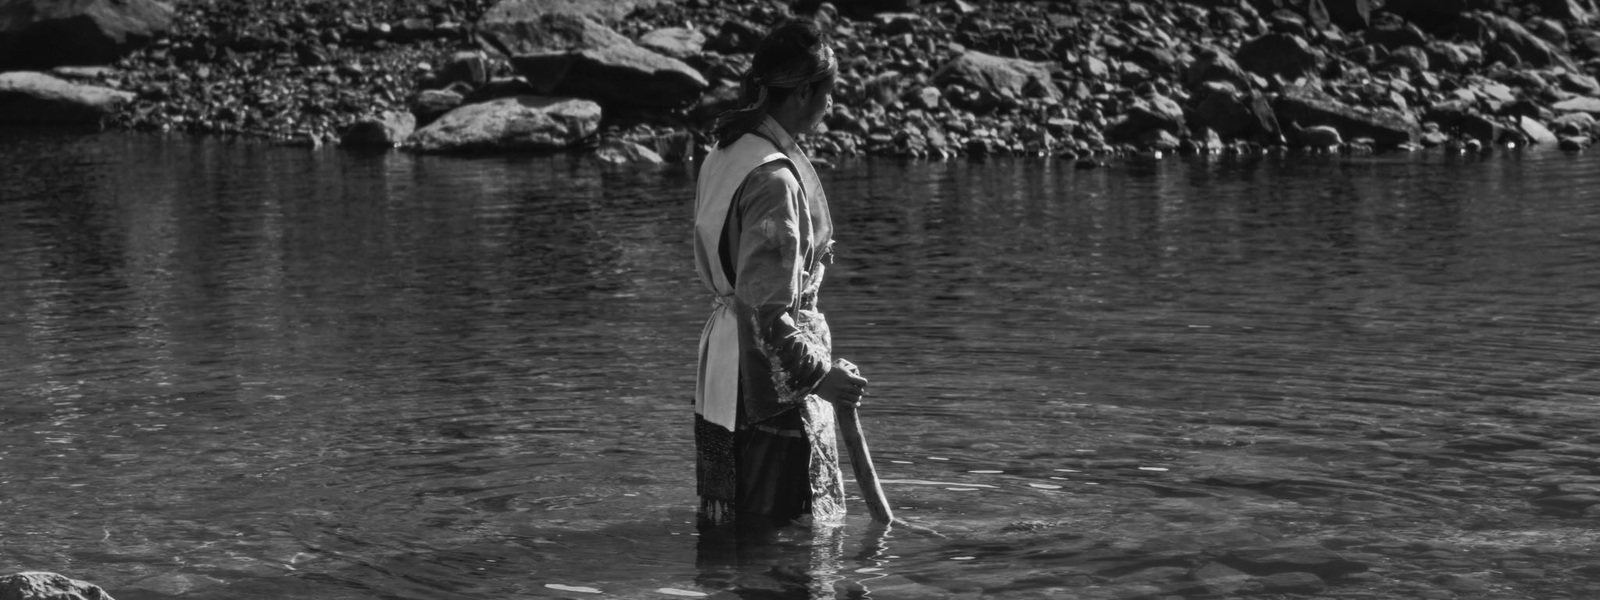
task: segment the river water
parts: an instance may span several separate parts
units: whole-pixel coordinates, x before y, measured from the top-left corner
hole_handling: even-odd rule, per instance
[[[1328,589],[1355,597],[1408,597],[1407,562],[1384,548],[1446,543],[1462,556],[1539,547],[1553,566],[1543,581],[1509,578],[1494,561],[1466,565],[1496,598],[1572,597],[1595,587],[1579,557],[1595,553],[1594,516],[1550,512],[1531,502],[1552,479],[1600,476],[1595,385],[1600,369],[1600,158],[1551,152],[1130,160],[1088,172],[1048,159],[935,162],[845,160],[822,173],[834,205],[840,255],[822,295],[838,347],[874,383],[861,415],[901,527],[872,527],[858,502],[844,528],[787,531],[768,543],[740,545],[697,535],[690,422],[694,347],[711,302],[693,275],[689,229],[693,177],[687,167],[606,167],[580,157],[443,157],[284,148],[245,142],[118,134],[71,136],[28,133],[0,144],[0,573],[47,569],[100,584],[120,600],[167,598],[978,598],[1193,596],[1165,585],[1196,578],[1192,567],[1233,548],[1299,541],[1352,550],[1371,570]],[[1489,434],[1513,434],[1508,448],[1470,447]]]

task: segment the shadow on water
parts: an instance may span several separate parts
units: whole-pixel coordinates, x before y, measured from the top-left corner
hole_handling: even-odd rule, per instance
[[[1351,551],[1368,573],[1322,572],[1332,589],[1379,597],[1413,597],[1438,572],[1494,573],[1536,562],[1545,575],[1491,576],[1485,589],[1506,598],[1584,597],[1593,585],[1584,558],[1598,552],[1579,492],[1598,482],[1595,396],[1599,219],[1593,157],[1538,153],[1486,156],[1320,157],[1142,161],[1082,173],[1054,161],[925,162],[847,161],[824,173],[841,239],[824,297],[839,355],[861,365],[875,389],[863,411],[886,492],[908,526],[881,530],[854,514],[843,528],[786,530],[758,542],[706,535],[695,527],[689,409],[694,344],[710,304],[693,275],[689,229],[692,176],[684,167],[608,168],[573,157],[447,157],[314,151],[183,137],[23,135],[0,148],[0,572],[52,569],[104,584],[117,598],[856,598],[1205,597],[1227,591],[1241,549],[1295,542]]]

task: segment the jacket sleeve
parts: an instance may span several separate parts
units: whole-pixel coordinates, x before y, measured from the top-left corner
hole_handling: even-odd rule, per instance
[[[753,170],[747,177],[738,198],[740,210],[740,232],[735,290],[737,298],[748,307],[756,338],[756,347],[767,361],[779,403],[798,403],[811,393],[831,368],[827,343],[798,328],[795,317],[804,280],[799,209],[804,201],[802,189],[792,170],[779,160]]]

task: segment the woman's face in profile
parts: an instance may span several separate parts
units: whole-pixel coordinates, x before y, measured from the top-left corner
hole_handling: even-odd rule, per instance
[[[812,87],[809,96],[803,99],[806,118],[804,131],[808,132],[813,131],[826,115],[832,104],[832,91],[837,76],[819,82]]]

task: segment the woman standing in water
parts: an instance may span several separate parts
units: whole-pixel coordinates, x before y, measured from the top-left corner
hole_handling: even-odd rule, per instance
[[[695,238],[696,264],[700,279],[715,294],[715,309],[702,332],[695,402],[697,480],[702,524],[778,525],[803,517],[834,522],[844,515],[844,493],[835,438],[834,403],[858,404],[867,384],[846,361],[832,361],[830,331],[817,306],[817,292],[832,256],[832,226],[828,205],[815,170],[793,138],[813,130],[829,109],[838,64],[819,28],[812,21],[793,20],[776,27],[761,42],[742,81],[744,107],[723,113],[715,124],[716,147],[704,160],[697,183]]]

